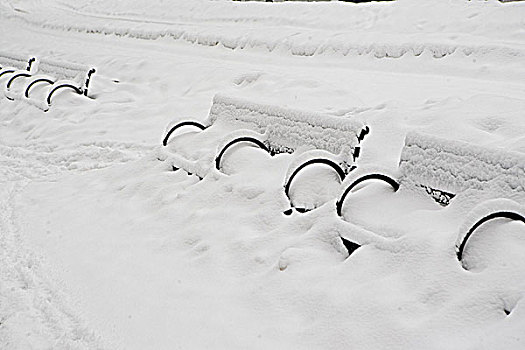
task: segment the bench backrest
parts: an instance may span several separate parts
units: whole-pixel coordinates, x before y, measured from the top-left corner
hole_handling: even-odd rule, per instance
[[[473,145],[465,142],[449,140],[414,132],[407,134],[399,165],[402,175],[401,182],[410,183],[420,188],[425,188],[427,192],[435,197],[443,194],[452,196],[468,189],[478,190],[488,193],[492,193],[496,196],[514,199],[525,198],[525,155],[519,153]],[[440,203],[445,205],[449,203]]]
[[[72,63],[68,62],[63,62],[46,59],[39,59],[37,62],[38,74],[42,74],[51,76],[60,80],[69,80],[74,81],[82,85],[87,77],[88,72],[90,71],[90,67]]]
[[[25,56],[18,55],[2,52],[0,52],[0,69],[11,68],[15,68],[19,70],[28,70],[28,71],[32,68],[32,64],[34,60],[33,58],[29,58]]]
[[[217,120],[224,120],[240,124],[244,128],[250,129],[262,133],[266,133],[270,150],[276,153],[291,152],[300,147],[325,150],[335,154],[341,154],[351,164],[361,139],[369,129],[362,123],[346,118],[317,113],[308,112],[257,103],[221,95],[215,95],[208,119],[208,124],[212,124]]]

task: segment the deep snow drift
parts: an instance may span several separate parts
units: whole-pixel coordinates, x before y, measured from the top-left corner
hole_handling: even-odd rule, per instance
[[[524,211],[525,103],[525,3],[500,3],[496,1],[409,1],[357,4],[335,2],[277,3],[220,1],[79,1],[75,2],[0,0],[1,51],[23,57],[34,56],[96,68],[88,98],[68,92],[57,94],[48,113],[41,110],[47,88],[36,86],[29,99],[23,98],[23,78],[10,88],[15,101],[0,98],[0,346],[6,349],[198,349],[202,348],[311,349],[521,349],[525,347],[525,223],[503,219],[487,222],[470,237],[460,263],[455,252],[465,233],[480,218],[495,210]],[[354,171],[341,184],[335,171],[322,165],[306,168],[290,186],[292,204],[315,211],[282,215],[291,205],[282,188],[291,169],[313,153],[308,147],[271,156],[257,147],[236,146],[225,152],[219,172],[212,164],[219,148],[242,128],[234,119],[248,116],[259,122],[270,114],[284,117],[273,124],[304,122],[315,117],[323,125],[370,126]],[[368,170],[389,174],[402,182],[397,193],[381,182],[365,183],[347,196],[339,218],[335,202],[350,183]],[[414,192],[415,182],[437,175],[431,186],[457,193],[447,206],[440,205],[421,188]],[[165,148],[161,144],[167,127],[185,119],[214,124],[203,131],[188,128],[174,134]],[[283,140],[290,131],[296,143],[313,134],[282,124],[275,136]],[[362,246],[349,256],[341,237]],[[226,115],[236,112],[236,104],[247,109],[229,121]],[[0,75],[1,95],[9,78]],[[334,146],[320,137],[322,147]]]

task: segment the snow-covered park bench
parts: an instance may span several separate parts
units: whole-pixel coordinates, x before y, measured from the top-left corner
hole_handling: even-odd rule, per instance
[[[456,244],[456,253],[459,261],[462,261],[463,253],[469,238],[480,225],[493,219],[504,218],[525,222],[525,211],[521,203],[525,203],[525,155],[518,153],[499,150],[412,132],[407,135],[399,164],[399,176],[380,172],[367,172],[361,169],[344,184],[348,184],[336,203],[337,215],[343,217],[343,206],[354,188],[364,182],[371,180],[379,180],[387,183],[396,192],[401,189],[411,191],[417,194],[430,195],[440,206],[447,206],[456,198],[474,196],[481,199],[481,203],[472,208],[460,230]]]
[[[44,77],[38,77],[32,80],[27,86],[24,92],[25,97],[29,98],[29,95],[31,87],[40,82],[46,83],[51,85],[46,100],[47,104],[51,105],[51,97],[60,90],[69,89],[80,95],[88,96],[88,90],[92,74],[94,74],[96,70],[94,68],[77,64],[71,63],[48,60],[38,60],[38,75],[44,75]]]
[[[220,123],[222,127],[231,132],[218,143],[212,162],[217,170],[221,170],[221,161],[226,151],[238,143],[251,143],[263,149],[272,155],[283,153],[301,152],[301,156],[291,165],[286,174],[284,187],[286,195],[290,200],[289,191],[292,182],[299,172],[312,164],[322,164],[332,167],[337,173],[342,181],[349,172],[355,168],[354,163],[360,153],[360,143],[369,132],[369,128],[362,123],[348,118],[337,117],[319,113],[306,112],[270,105],[266,105],[220,95],[215,95],[207,120],[203,123],[187,120],[179,122],[168,128],[163,140],[163,146],[167,146],[175,131],[181,128],[190,126],[202,130],[212,129],[216,124]],[[208,169],[199,167],[178,157],[176,168],[182,167],[190,173],[196,173],[200,178],[204,177]]]
[[[48,85],[45,95],[44,110],[48,110],[52,100],[53,95],[65,89],[71,90],[80,95],[88,96],[88,90],[91,77],[95,72],[95,69],[90,67],[68,62],[63,62],[46,59],[31,59],[35,61],[30,70],[24,71],[17,71],[10,69],[11,74],[6,84],[6,96],[12,100],[18,97],[22,98],[22,96],[17,96],[17,92],[11,91],[12,87],[16,80],[24,78],[27,79],[18,94],[23,93],[23,97],[29,99],[31,90],[36,86],[44,84]]]

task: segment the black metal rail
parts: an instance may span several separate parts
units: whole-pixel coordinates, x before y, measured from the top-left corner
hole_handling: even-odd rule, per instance
[[[51,98],[55,92],[59,90],[59,89],[63,89],[66,88],[74,90],[76,93],[82,95],[83,93],[82,89],[77,86],[67,83],[63,83],[65,84],[61,84],[53,88],[52,89],[49,93],[47,97],[47,104],[50,105],[51,105]]]
[[[0,77],[4,75],[4,74],[13,73],[16,71],[13,69],[7,69],[5,70],[0,72]]]
[[[162,142],[163,146],[167,146],[167,144],[172,133],[176,131],[178,129],[185,126],[193,126],[203,130],[207,129],[205,128],[207,127],[198,122],[194,121],[184,121],[177,124],[170,129],[164,138]]]
[[[51,85],[55,84],[54,83],[54,81],[50,79],[46,78],[39,78],[34,80],[27,86],[25,91],[24,94],[26,98],[29,98],[29,92],[32,86],[34,86],[36,83],[45,82]]]
[[[323,164],[327,165],[331,167],[336,171],[339,176],[341,181],[343,181],[346,175],[342,168],[338,164],[332,160],[325,158],[313,158],[303,163],[295,169],[291,175],[288,179],[284,186],[286,196],[290,199],[289,193],[291,185],[293,180],[298,174],[301,171],[308,166],[315,164]]]
[[[308,166],[315,164],[323,164],[327,165],[331,167],[336,171],[339,176],[341,182],[343,181],[346,175],[345,171],[335,162],[329,159],[325,158],[313,158],[303,163],[293,171],[292,175],[288,179],[284,186],[285,193],[290,203],[291,208],[282,213],[287,216],[292,214],[294,209],[299,213],[303,213],[313,210],[308,208],[299,208],[295,207],[289,193],[293,179],[298,175],[300,171],[301,171]]]
[[[469,239],[477,228],[478,228],[483,224],[491,220],[499,218],[504,218],[512,220],[520,221],[525,223],[525,218],[522,214],[512,211],[499,211],[490,214],[482,218],[475,223],[469,230],[463,239],[459,246],[456,246],[456,252],[458,260],[462,262],[464,250],[466,246]]]
[[[365,181],[374,179],[383,181],[389,184],[393,189],[395,193],[398,190],[400,185],[397,181],[386,175],[375,173],[367,174],[360,177],[351,183],[345,190],[340,198],[336,203],[336,208],[338,216],[342,217],[342,210],[344,202],[347,196],[351,191],[354,188],[359,184]]]
[[[226,145],[222,148],[218,155],[215,159],[215,166],[217,170],[220,170],[220,163],[223,156],[226,151],[232,146],[238,143],[243,142],[249,142],[254,144],[258,146],[270,154],[270,151],[266,145],[261,141],[253,137],[248,136],[244,136],[235,139],[231,141]]]
[[[6,86],[7,88],[7,90],[9,90],[14,80],[21,77],[31,77],[31,74],[30,74],[26,72],[22,72],[14,75],[10,78]]]
[[[84,96],[88,97],[88,90],[91,78],[91,75],[95,73],[96,71],[93,67],[92,70],[91,68],[87,74],[86,79],[84,83],[84,87],[83,92]]]

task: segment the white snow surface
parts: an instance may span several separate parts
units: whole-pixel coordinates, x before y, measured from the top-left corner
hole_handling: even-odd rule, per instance
[[[191,1],[0,0],[0,56],[21,59],[34,57],[72,67],[96,67],[88,98],[64,91],[57,94],[49,111],[43,113],[48,86],[34,86],[29,100],[22,96],[27,79],[17,79],[8,93],[16,99],[0,98],[0,349],[525,349],[525,224],[504,219],[488,221],[472,235],[464,253],[465,270],[456,257],[455,246],[468,226],[494,209],[523,211],[523,178],[525,142],[525,2],[400,0],[380,3]],[[335,171],[322,165],[309,167],[294,180],[290,194],[295,205],[315,209],[307,213],[281,214],[291,206],[282,189],[287,176],[303,159],[326,152],[304,148],[272,156],[259,148],[236,144],[224,154],[220,172],[213,167],[217,151],[232,137],[249,133],[263,139],[265,131],[218,119],[204,131],[187,128],[173,134],[167,147],[160,146],[167,126],[182,120],[208,121],[215,111],[214,97],[249,107],[253,117],[298,111],[318,125],[354,123],[370,126],[355,170],[341,184]],[[372,181],[361,184],[346,199],[341,220],[335,212],[335,201],[352,179],[372,169],[404,179],[407,163],[418,177],[436,166],[477,179],[475,187],[445,180],[459,194],[444,208],[428,196]],[[350,257],[340,237],[362,245]],[[312,134],[304,128],[297,129],[305,144]],[[10,74],[0,76],[3,90]],[[425,147],[403,150],[406,143]],[[402,152],[408,162],[399,168]],[[491,178],[496,185],[479,186]]]

